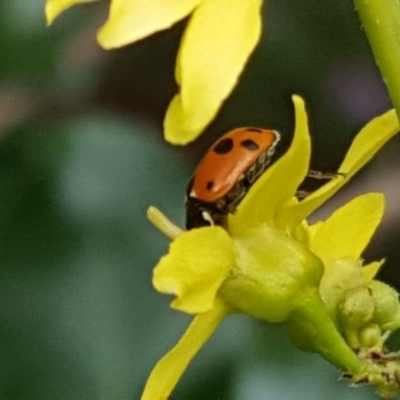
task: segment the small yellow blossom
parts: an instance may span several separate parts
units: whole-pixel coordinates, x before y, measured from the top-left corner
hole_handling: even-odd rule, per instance
[[[366,380],[376,385],[382,394],[389,395],[398,391],[398,384],[390,378],[400,371],[399,362],[390,366],[390,371],[373,362],[369,356],[372,349],[384,352],[383,345],[389,331],[400,327],[400,308],[396,291],[373,279],[382,262],[375,262],[363,267],[360,257],[381,219],[385,200],[382,195],[373,193],[360,196],[339,209],[325,221],[309,226],[306,218],[355,174],[400,128],[394,111],[390,111],[371,121],[356,137],[339,170],[340,174],[304,200],[298,201],[295,196],[296,190],[307,174],[311,150],[307,119],[302,99],[294,95],[296,126],[293,142],[289,150],[259,178],[242,201],[234,215],[229,215],[227,230],[217,227],[206,227],[185,232],[180,230],[153,208],[149,208],[149,219],[173,240],[169,252],[154,269],[153,284],[161,292],[175,295],[172,307],[195,316],[193,321],[185,334],[173,349],[163,357],[152,371],[143,394],[142,400],[167,399],[188,364],[222,319],[231,313],[246,313],[268,322],[285,322],[292,341],[301,349],[318,353],[351,376],[354,382]]]
[[[190,16],[181,43],[176,63],[175,76],[180,89],[169,105],[164,122],[165,136],[169,142],[182,145],[194,140],[214,118],[225,100],[233,90],[246,63],[260,38],[262,21],[261,12],[263,0],[112,0],[108,19],[98,32],[98,41],[103,48],[109,49],[131,44],[156,32],[166,29],[186,17]],[[91,0],[46,0],[46,15],[49,25],[63,11],[74,4]]]

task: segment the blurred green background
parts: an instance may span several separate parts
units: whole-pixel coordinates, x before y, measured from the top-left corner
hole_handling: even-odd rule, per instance
[[[284,136],[281,152],[290,144],[294,117],[289,95],[297,92],[306,98],[310,115],[314,147],[312,168],[327,171],[336,170],[355,134],[370,118],[392,107],[350,0],[339,2],[331,0],[269,0],[266,5],[263,40],[251,60],[238,86],[204,136],[185,148],[169,146],[162,139],[162,117],[176,89],[173,77],[174,60],[185,22],[132,46],[108,53],[96,46],[94,33],[107,16],[106,2],[75,7],[61,16],[51,28],[45,26],[42,0],[3,0],[0,5],[0,251],[1,257],[0,280],[0,400],[107,400],[138,399],[152,365],[177,341],[191,319],[168,309],[169,299],[156,293],[151,286],[151,270],[169,243],[144,217],[149,204],[157,206],[178,223],[184,224],[183,200],[185,187],[199,158],[216,137],[234,127],[246,125],[278,128]],[[290,344],[281,326],[270,326],[240,315],[226,320],[189,369],[171,399],[190,400],[376,399],[373,387],[351,388],[346,381],[337,381],[338,371],[315,355],[300,352]],[[399,138],[395,138],[357,178],[313,218],[322,218],[358,193],[382,190],[387,196],[388,213],[365,257],[367,261],[387,257],[386,266],[380,277],[400,289],[398,269],[399,199]]]

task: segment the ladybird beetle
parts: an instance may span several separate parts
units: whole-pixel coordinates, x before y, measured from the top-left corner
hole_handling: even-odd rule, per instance
[[[207,152],[197,167],[186,191],[186,229],[190,229],[210,225],[226,225],[227,214],[233,213],[252,185],[267,167],[270,162],[275,151],[276,146],[280,139],[280,134],[274,130],[246,127],[235,129],[227,133],[217,140]]]

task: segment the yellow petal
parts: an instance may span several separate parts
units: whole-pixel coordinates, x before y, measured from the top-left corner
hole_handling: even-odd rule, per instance
[[[47,0],[45,7],[45,12],[47,24],[49,25],[64,11],[74,5],[80,3],[87,3],[95,1],[96,0]]]
[[[107,21],[99,31],[97,39],[101,46],[107,49],[119,47],[132,43],[148,36],[154,33],[168,28],[191,13],[199,4],[202,0],[112,0],[111,3],[109,17]]]
[[[329,265],[330,260],[341,259],[347,259],[353,261],[358,260],[366,247],[380,222],[382,218],[384,209],[384,196],[379,193],[369,193],[355,198],[345,205],[334,212],[326,221],[319,225],[319,229],[315,232],[310,249],[323,261],[325,265]]]
[[[229,313],[229,310],[222,301],[217,301],[213,309],[205,313],[199,314],[193,321],[184,335],[173,349],[168,352],[156,365],[152,371],[146,384],[141,400],[164,400],[168,398],[182,374],[183,374],[187,366],[198,351],[212,334],[221,322]]]
[[[241,203],[235,215],[229,216],[229,227],[232,235],[238,235],[245,230],[253,227],[265,222],[277,225],[284,225],[284,218],[279,221],[277,219],[279,210],[285,202],[294,203],[298,203],[293,198],[298,186],[303,180],[309,168],[309,163],[311,147],[307,119],[304,102],[299,96],[293,96],[293,100],[295,109],[296,125],[293,141],[287,153],[283,156],[262,175],[251,188],[246,196]]]
[[[202,0],[201,4],[195,11],[190,20],[183,37],[177,61],[176,74],[177,81],[180,86],[180,91],[171,102],[166,115],[164,124],[166,140],[175,144],[185,144],[195,139],[199,134],[213,119],[224,101],[234,88],[249,57],[259,40],[261,31],[261,12],[262,0]]]
[[[297,225],[328,199],[334,195],[339,189],[375,155],[377,151],[393,137],[399,130],[399,122],[394,110],[391,110],[371,120],[358,134],[354,140],[342,164],[338,170],[346,176],[338,176],[302,201],[297,205],[288,205],[285,210],[282,210],[292,222],[292,224]]]
[[[324,221],[316,221],[318,222],[311,224],[313,225],[308,226],[309,243],[313,240],[316,233],[322,225],[323,225]],[[311,244],[309,247],[311,248]]]
[[[196,229],[186,232],[177,237],[171,244],[169,254],[163,257],[154,270],[153,283],[156,289],[163,293],[172,294],[177,297],[170,305],[174,308],[190,314],[208,311],[213,307],[217,292],[221,284],[235,264],[235,253],[233,244],[226,231],[218,227],[205,227],[207,228]]]
[[[354,140],[343,162],[340,167],[339,171],[347,175],[353,175],[365,165],[388,140],[392,138],[395,134],[399,132],[399,122],[396,115],[395,110],[391,110],[371,120],[359,133]]]
[[[363,273],[363,279],[364,283],[367,283],[371,281],[377,274],[384,263],[385,261],[383,258],[382,260],[373,262],[363,267],[362,271]]]

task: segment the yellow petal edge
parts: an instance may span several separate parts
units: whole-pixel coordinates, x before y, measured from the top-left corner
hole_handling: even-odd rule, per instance
[[[221,301],[217,301],[214,308],[208,312],[197,315],[185,333],[173,349],[172,349],[161,359],[158,362],[152,371],[146,384],[141,400],[163,400],[167,399],[188,365],[199,350],[212,334],[221,322],[230,312],[229,308]]]
[[[339,172],[344,174],[343,176],[339,175],[323,186],[298,204],[294,205],[288,205],[286,209],[282,209],[282,213],[286,214],[286,218],[296,224],[303,220],[334,194],[378,152],[400,129],[398,120],[395,112],[393,109],[375,118],[365,125],[357,135],[351,145],[342,164],[339,169]]]
[[[191,314],[208,311],[213,307],[218,289],[235,264],[235,251],[231,240],[225,230],[219,227],[208,227],[188,231],[177,237],[170,245],[170,252],[160,260],[153,273],[153,284],[158,291],[176,296],[171,305],[175,309]]]
[[[337,210],[325,221],[321,224],[319,224],[312,241],[311,249],[317,256],[321,258],[325,265],[329,265],[329,259],[344,258],[354,261],[358,260],[370,241],[383,216],[385,200],[383,194],[379,193],[367,193],[353,199]]]
[[[201,0],[130,0],[112,0],[110,7],[110,11],[109,18],[99,31],[97,38],[99,43],[103,48],[108,49],[124,46],[135,42],[159,31],[169,28],[174,24],[188,15],[200,4]]]
[[[95,0],[47,0],[45,7],[45,12],[46,20],[48,25],[52,24],[57,17],[64,11],[76,4],[83,3],[87,3],[97,1]]]
[[[165,136],[166,140],[174,144],[184,145],[196,138],[200,133],[214,118],[225,100],[233,90],[246,63],[259,40],[261,32],[261,12],[262,0],[202,0],[201,5],[194,11],[183,36],[177,60],[176,71],[176,79],[180,87],[180,92],[171,102],[164,121]]]

